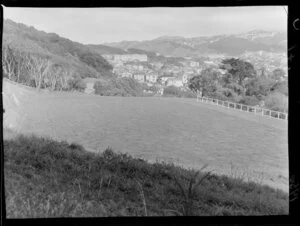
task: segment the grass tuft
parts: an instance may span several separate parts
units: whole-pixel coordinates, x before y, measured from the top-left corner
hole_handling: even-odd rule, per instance
[[[4,140],[5,186],[7,218],[50,217],[92,217],[115,216],[158,216],[191,215],[280,215],[288,214],[288,194],[270,187],[225,176],[220,176],[207,172],[203,172],[205,167],[198,171],[181,168],[169,163],[149,163],[144,160],[134,158],[128,154],[116,153],[109,146],[103,153],[95,153],[87,152],[81,145],[55,141],[48,138],[20,135],[11,140]]]

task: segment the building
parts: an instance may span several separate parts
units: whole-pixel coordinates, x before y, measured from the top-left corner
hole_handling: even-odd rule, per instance
[[[181,77],[182,81],[183,84],[187,84],[188,82],[188,75],[187,74],[183,74]]]
[[[145,77],[147,77],[143,74],[134,74],[133,77],[134,79],[141,83],[145,82]]]
[[[198,67],[199,66],[199,62],[191,61],[190,62],[190,66],[193,67]]]
[[[204,61],[204,64],[208,66],[215,66],[216,64],[212,61]]]
[[[125,77],[132,78],[132,73],[128,72],[123,72],[122,74],[121,72],[121,77]]]
[[[145,62],[149,59],[147,59],[147,55],[137,54],[125,54],[123,55],[114,55],[113,60],[116,61],[121,61],[125,62],[132,61],[138,61]]]
[[[133,65],[132,68],[136,70],[143,71],[144,68],[143,65]]]
[[[174,78],[169,78],[166,82],[166,86],[172,86],[179,87],[183,87],[183,83],[182,79]]]
[[[164,85],[166,81],[171,78],[176,78],[174,77],[167,77],[163,76],[165,77],[160,77],[162,85],[163,83]]]
[[[159,62],[153,62],[155,63],[150,63],[151,66],[158,70],[162,68],[164,64]]]
[[[156,83],[158,76],[157,74],[153,73],[149,74],[146,75],[146,80],[147,82]]]

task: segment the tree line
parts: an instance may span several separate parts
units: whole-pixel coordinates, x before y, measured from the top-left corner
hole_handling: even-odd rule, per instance
[[[5,45],[2,49],[2,59],[3,75],[9,79],[13,81],[27,85],[38,89],[45,88],[52,90],[52,91],[57,90],[70,90],[74,89],[81,90],[85,88],[85,84],[81,80],[80,76],[77,74],[76,70],[71,67],[66,66],[47,55],[40,55],[21,51],[13,48],[9,45]]]
[[[196,93],[200,92],[205,96],[222,100],[227,100],[248,105],[258,105],[260,101],[264,101],[267,108],[277,111],[287,111],[288,107],[288,90],[287,77],[282,69],[275,69],[272,73],[267,73],[264,69],[259,73],[252,64],[243,60],[236,58],[231,58],[229,59],[224,59],[217,70],[210,68],[205,69],[200,74],[193,77],[189,80],[188,87]]]

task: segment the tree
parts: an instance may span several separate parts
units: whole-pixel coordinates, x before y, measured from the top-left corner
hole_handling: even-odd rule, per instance
[[[284,81],[280,81],[276,82],[276,83],[271,89],[272,92],[278,92],[283,94],[287,96],[288,96],[288,83],[285,79]]]
[[[225,87],[230,89],[234,91],[237,95],[244,95],[246,90],[245,88],[238,84],[233,82],[234,83],[230,83],[225,86]]]
[[[287,112],[288,108],[288,97],[283,94],[275,92],[274,92],[270,94],[265,98],[265,103],[266,107],[272,110],[276,111],[280,111]]]
[[[272,77],[277,81],[281,81],[285,79],[285,72],[280,68],[275,69],[272,73]]]
[[[45,78],[44,81],[46,87],[50,87],[50,88],[53,92],[59,85],[59,79],[63,74],[64,69],[62,65],[54,63],[54,65],[53,63],[47,73]]]
[[[246,95],[252,96],[253,95],[257,97],[261,98],[261,96],[267,96],[272,90],[272,86],[273,88],[276,83],[277,82],[273,79],[268,77],[258,77],[258,76],[248,81],[245,86],[246,86]]]
[[[226,70],[226,73],[224,77],[224,82],[228,84],[233,82],[239,84],[239,85],[244,87],[244,83],[246,79],[250,79],[254,77],[256,74],[254,67],[251,63],[239,59],[233,58],[229,58],[231,59],[225,59],[222,61],[222,65],[220,65],[220,68]]]
[[[4,73],[10,80],[15,80],[15,72],[17,61],[15,54],[13,49],[8,45],[9,46],[3,46],[2,53],[2,65]]]
[[[43,58],[39,56],[32,56],[31,59],[31,69],[32,75],[34,78],[35,83],[35,87],[38,89],[42,88],[43,82],[44,84],[44,79],[47,73],[51,66],[51,61],[47,58]]]
[[[29,59],[29,55],[26,53],[20,52],[22,51],[17,50],[16,52],[15,50],[15,55],[17,60],[16,65],[15,71],[16,81],[22,83],[20,82],[25,82],[26,84],[28,73],[26,69],[26,64]]]
[[[208,95],[216,91],[216,89],[220,75],[219,73],[209,68],[204,70],[203,70],[200,75],[195,76],[190,79],[189,81],[188,88],[195,92],[202,91],[203,93],[203,95]]]
[[[10,45],[5,45],[4,47],[3,45],[2,58],[2,66],[4,74],[11,80],[18,82],[26,82],[26,74],[27,76],[26,68],[26,64],[29,59],[28,54],[21,52],[21,51],[11,47]]]

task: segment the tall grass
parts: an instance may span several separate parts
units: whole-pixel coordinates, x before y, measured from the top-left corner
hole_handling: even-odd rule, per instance
[[[161,163],[149,163],[144,160],[134,158],[127,154],[116,154],[110,147],[101,153],[87,152],[81,145],[64,142],[59,142],[46,138],[20,135],[13,139],[4,141],[5,186],[7,218],[48,217],[92,217],[115,216],[158,216],[191,215],[267,215],[288,214],[288,195],[282,191],[250,182],[246,182],[224,176],[218,176],[209,172],[195,171],[178,167],[173,164]]]

